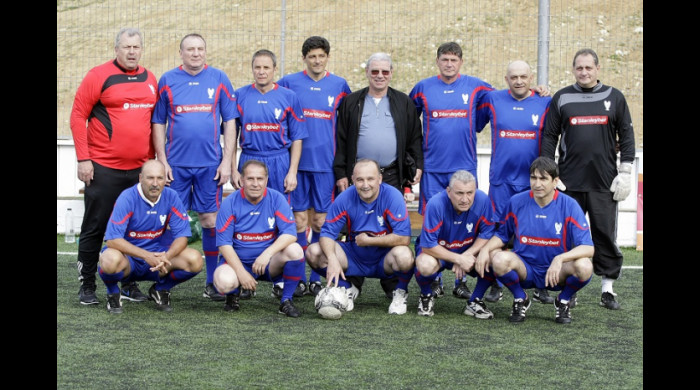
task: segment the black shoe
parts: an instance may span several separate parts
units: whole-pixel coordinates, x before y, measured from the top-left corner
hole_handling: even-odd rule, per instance
[[[525,318],[526,311],[531,307],[531,301],[527,295],[524,299],[520,298],[518,299],[514,299],[511,316],[509,318],[509,322],[524,322]]]
[[[246,289],[241,288],[240,291],[240,299],[247,300],[251,299],[252,297],[256,296],[256,291],[254,291]]]
[[[155,283],[149,288],[149,295],[156,304],[156,308],[162,311],[169,312],[173,310],[170,304],[170,294],[169,290],[165,290],[157,291],[155,289]]]
[[[575,292],[571,297],[569,303],[570,308],[572,309],[576,306],[577,302],[577,295]]]
[[[549,295],[547,290],[543,289],[535,288],[533,293],[533,297],[532,299],[539,302],[543,304],[551,304],[555,302],[555,299]]]
[[[239,302],[240,294],[229,294],[224,297],[225,301],[224,310],[228,312],[236,311],[240,309],[240,304]]]
[[[123,312],[121,304],[121,296],[119,292],[116,293],[107,295],[107,309],[110,314],[120,314]]]
[[[210,284],[207,284],[203,293],[203,297],[211,299],[213,301],[224,301],[225,297],[218,292],[214,286],[213,283],[208,283]]]
[[[567,324],[571,322],[572,318],[570,312],[570,302],[566,304],[562,303],[558,297],[557,297],[554,304],[556,309],[556,313],[555,322],[558,323],[562,323]]]
[[[122,283],[121,294],[123,299],[135,302],[143,302],[149,300],[148,296],[147,296],[140,291],[136,282],[129,282],[127,283]]]
[[[365,279],[364,277],[352,276],[348,276],[347,275],[346,280],[352,284],[358,291],[354,299],[358,298],[361,293],[363,284]],[[393,298],[393,292],[392,290],[392,294],[391,298]]]
[[[98,300],[95,293],[95,285],[81,285],[79,291],[79,295],[80,303],[84,305],[99,304]]]
[[[615,296],[613,293],[608,292],[604,292],[603,294],[602,292],[601,298],[600,305],[608,309],[613,310],[619,310],[620,308],[620,304],[616,301]]]
[[[322,286],[321,282],[312,282],[310,283],[309,284],[308,291],[314,296],[316,296],[323,288],[323,284]]]
[[[386,279],[380,279],[380,283],[386,297],[393,300],[393,292],[398,284],[399,281],[398,276],[394,276]]]
[[[437,278],[431,282],[431,286],[432,294],[435,298],[440,298],[444,296],[444,289],[442,285],[442,282],[441,277]]]
[[[274,297],[281,298],[282,296],[283,287],[283,283],[276,283],[278,284],[273,284],[272,291],[272,296]]]
[[[307,287],[305,283],[303,281],[299,281],[295,290],[293,294],[293,297],[301,297],[306,294],[304,293],[307,291]]]
[[[285,314],[286,316],[296,318],[300,316],[300,313],[297,308],[293,305],[292,300],[287,299],[288,300],[283,301],[279,308],[279,313],[281,314]]]
[[[497,302],[503,299],[503,288],[499,286],[497,281],[494,281],[491,286],[490,291],[489,293],[484,296],[484,299],[488,302]]]
[[[465,299],[470,299],[472,294],[472,293],[467,284],[466,281],[460,281],[459,285],[453,289],[453,295],[458,298]]]

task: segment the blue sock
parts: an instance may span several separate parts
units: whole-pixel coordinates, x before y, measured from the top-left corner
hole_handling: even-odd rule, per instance
[[[101,267],[98,267],[98,273],[106,286],[108,294],[114,294],[120,292],[120,289],[118,283],[120,281],[124,278],[124,272],[122,271],[112,274],[103,273]]]
[[[413,275],[415,268],[414,266],[414,268],[408,271],[398,271],[393,274],[398,276],[398,282],[396,288],[397,289],[402,289],[406,291],[408,291],[408,285]]]
[[[569,275],[566,280],[565,286],[562,291],[559,295],[559,300],[569,301],[575,293],[586,285],[591,281],[592,276],[585,280],[580,280],[574,275]]]
[[[307,236],[306,232],[306,228],[305,230],[301,232],[297,232],[297,242],[302,248],[304,252],[305,252],[308,246]],[[302,277],[301,282],[306,283],[307,279],[305,269],[303,273],[302,272]]]
[[[311,282],[320,282],[321,280],[321,275],[315,271],[316,270],[311,269],[309,280]],[[310,244],[317,243],[319,240],[320,236],[320,232],[316,232],[312,230],[312,238]]]
[[[213,283],[213,275],[218,263],[219,250],[216,244],[216,235],[215,228],[202,228],[202,248],[205,256],[206,274],[206,284],[209,284]]]
[[[200,272],[191,272],[179,269],[175,269],[170,272],[156,284],[155,291],[169,290],[176,285],[184,282],[196,276]]]
[[[304,275],[305,271],[305,259],[303,256],[301,259],[289,261],[286,262],[283,268],[283,274],[284,286],[280,303],[284,302],[285,300],[292,299],[294,291]]]
[[[490,286],[495,279],[494,274],[486,270],[483,277],[485,278],[477,277],[477,282],[475,287],[469,300],[470,303],[476,298],[482,299],[486,291]]]
[[[431,284],[436,278],[439,272],[425,276],[419,273],[417,269],[415,271],[415,277],[416,281],[419,286],[422,295],[428,295],[432,294]]]
[[[497,278],[513,293],[514,299],[522,298],[522,299],[526,298],[526,293],[520,285],[519,280],[519,276],[515,270],[512,270],[507,273]]]

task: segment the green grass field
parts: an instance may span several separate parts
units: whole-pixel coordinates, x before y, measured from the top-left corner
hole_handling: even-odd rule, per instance
[[[57,235],[57,389],[240,389],[259,388],[290,389],[426,389],[430,388],[505,389],[643,389],[643,252],[624,247],[625,269],[614,287],[623,309],[614,312],[600,307],[600,277],[594,276],[590,284],[578,293],[578,305],[572,310],[573,320],[569,325],[555,324],[554,307],[533,302],[524,323],[511,325],[508,321],[513,297],[506,288],[503,301],[487,305],[496,314],[493,320],[478,320],[462,314],[466,301],[450,295],[455,275],[448,271],[443,274],[447,295],[436,301],[434,317],[419,317],[416,313],[419,289],[414,279],[410,282],[408,313],[402,316],[389,316],[387,311],[390,300],[385,298],[377,280],[367,279],[353,310],[338,321],[324,320],[315,313],[312,295],[294,300],[303,315],[295,320],[276,313],[280,301],[270,295],[272,284],[262,282],[255,298],[241,302],[241,311],[231,313],[223,312],[223,303],[210,301],[202,297],[206,272],[172,290],[172,313],[157,312],[152,302],[136,303],[123,301],[124,314],[111,316],[106,310],[106,292],[103,284],[98,280],[99,305],[84,306],[79,304],[76,259],[77,244],[64,244],[62,235]],[[141,291],[147,292],[151,282],[140,282]],[[201,250],[201,241],[191,245]]]

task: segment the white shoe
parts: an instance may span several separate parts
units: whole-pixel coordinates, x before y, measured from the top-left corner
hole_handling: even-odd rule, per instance
[[[407,313],[407,298],[408,294],[406,290],[401,289],[397,289],[393,291],[393,298],[388,310],[389,314],[394,314],[401,315]]]
[[[346,289],[348,297],[348,303],[347,307],[346,312],[352,311],[354,308],[354,299],[356,299],[359,294],[359,290],[355,286],[351,284],[351,287]]]

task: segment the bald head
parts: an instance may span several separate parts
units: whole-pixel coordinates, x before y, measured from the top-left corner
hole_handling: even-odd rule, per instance
[[[533,74],[530,65],[526,62],[522,60],[515,60],[508,64],[505,80],[509,87],[511,95],[518,100],[521,100],[531,95],[530,87],[533,80]]]

